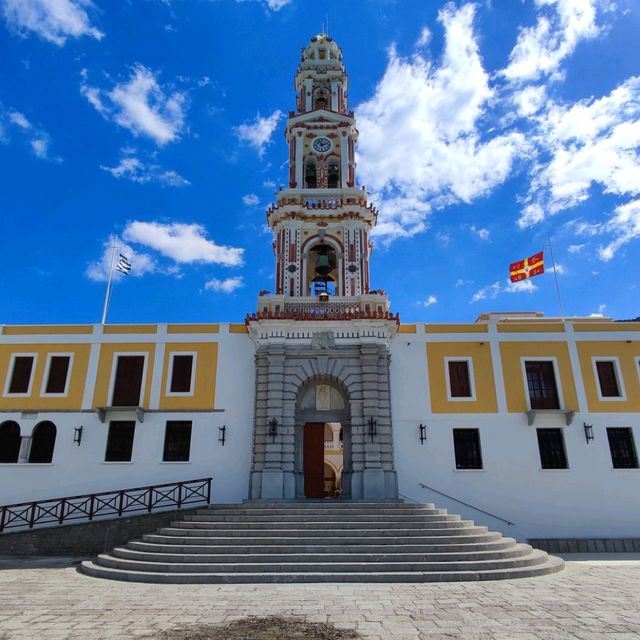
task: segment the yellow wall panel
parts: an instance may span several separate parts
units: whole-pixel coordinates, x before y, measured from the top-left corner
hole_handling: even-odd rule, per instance
[[[527,398],[525,394],[526,384],[521,362],[522,357],[557,359],[560,379],[558,389],[563,399],[562,409],[578,409],[578,403],[574,378],[569,355],[568,347],[565,342],[501,342],[500,348],[508,412],[516,413],[528,411]]]
[[[0,393],[4,392],[7,382],[7,378],[10,374],[9,367],[12,353],[33,353],[37,355],[30,397],[0,397],[0,410],[26,409],[31,410],[79,410],[82,405],[84,387],[87,373],[90,344],[5,344],[0,346]],[[48,354],[69,353],[73,354],[67,395],[62,397],[41,396]]]
[[[219,324],[171,324],[167,326],[167,334],[196,334],[219,333]]]
[[[414,324],[401,324],[398,329],[398,333],[403,334],[413,334],[417,333],[417,326]]]
[[[232,334],[248,334],[248,327],[244,324],[230,324],[229,327],[229,333]]]
[[[2,335],[46,335],[50,334],[54,336],[57,335],[72,335],[79,334],[84,335],[93,333],[93,325],[15,325],[13,326],[5,326],[2,331]]]
[[[510,322],[508,323],[498,323],[497,328],[498,333],[510,333],[529,332],[536,333],[559,332],[564,332],[564,325],[560,322],[538,322],[528,323]]]
[[[640,412],[640,377],[638,367],[636,363],[640,357],[640,343],[636,342],[616,341],[576,341],[589,412]],[[618,359],[620,369],[618,373],[622,379],[626,400],[612,399],[600,400],[598,390],[599,384],[597,380],[593,365],[592,357],[610,357]]]
[[[214,409],[215,400],[218,343],[167,343],[165,348],[160,403],[160,409],[176,410]],[[195,370],[192,374],[194,382],[194,394],[189,396],[173,396],[167,395],[168,383],[171,373],[169,369],[170,357],[171,352],[196,352],[196,365]]]
[[[635,331],[640,332],[640,322],[615,322],[611,321],[607,322],[587,322],[578,320],[574,322],[574,331],[579,332],[630,332]]]
[[[148,409],[150,396],[155,351],[156,345],[147,343],[112,343],[101,345],[93,402],[93,407],[109,406],[110,402],[109,393],[112,374],[115,374],[114,361],[114,354],[119,353],[125,354],[136,353],[147,355],[143,383],[143,395],[142,406]]]
[[[432,412],[437,413],[492,413],[497,412],[497,404],[494,383],[494,374],[489,343],[481,344],[477,342],[462,343],[458,342],[447,342],[443,343],[427,343],[427,355],[430,391]],[[445,357],[467,357],[472,359],[473,375],[475,383],[476,400],[447,400],[447,383],[445,369]]]
[[[425,325],[425,329],[426,333],[487,333],[488,329],[486,325],[480,324],[429,324],[431,323]]]
[[[106,335],[117,334],[156,334],[157,330],[157,325],[105,325],[102,332]]]

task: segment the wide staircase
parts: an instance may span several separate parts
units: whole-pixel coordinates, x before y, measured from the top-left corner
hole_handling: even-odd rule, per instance
[[[431,504],[410,504],[399,502],[304,501],[287,503],[252,503],[211,506],[157,531],[81,564],[79,571],[92,576],[129,581],[160,583],[423,582],[493,580],[539,576],[559,571],[565,566],[563,560],[465,520]]]

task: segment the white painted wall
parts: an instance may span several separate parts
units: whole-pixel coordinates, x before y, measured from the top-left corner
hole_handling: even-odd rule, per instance
[[[36,424],[44,420],[52,420],[58,429],[52,464],[0,464],[0,504],[60,497],[213,476],[212,500],[216,502],[239,502],[247,498],[252,441],[255,376],[254,369],[254,345],[247,334],[228,334],[228,325],[222,325],[215,337],[219,344],[215,407],[224,411],[208,412],[146,412],[143,423],[136,423],[132,461],[127,463],[104,462],[108,431],[108,420],[101,424],[95,412],[41,412],[24,417],[19,413],[3,412],[1,420],[14,420],[20,424],[23,435],[28,435]],[[192,420],[191,458],[189,462],[162,462],[166,420]],[[73,445],[74,427],[84,426],[81,446]],[[218,441],[218,426],[227,425],[226,442],[224,448]],[[135,414],[111,413],[111,419],[135,419]]]
[[[587,413],[584,409],[575,415],[572,425],[563,427],[569,468],[565,470],[541,470],[535,427],[557,427],[565,424],[549,417],[537,418],[534,426],[528,426],[525,414],[469,414],[447,415],[431,413],[428,392],[425,343],[433,334],[399,334],[393,341],[391,349],[391,389],[395,459],[400,491],[404,497],[421,502],[430,502],[519,539],[542,537],[640,537],[640,469],[613,469],[609,449],[606,428],[618,426],[633,427],[635,443],[640,443],[640,415],[630,413]],[[456,470],[452,429],[479,428],[484,470]],[[511,526],[420,487],[420,482],[516,523]],[[593,424],[595,439],[587,445],[583,422]],[[427,425],[427,442],[420,446],[418,427],[420,423]]]

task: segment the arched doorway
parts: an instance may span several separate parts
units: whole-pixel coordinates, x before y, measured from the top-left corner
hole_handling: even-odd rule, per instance
[[[343,497],[349,497],[348,487],[341,482],[342,476],[351,469],[351,440],[349,396],[345,387],[338,381],[329,377],[318,377],[309,381],[300,388],[296,404],[295,435],[295,461],[296,497],[313,499]]]

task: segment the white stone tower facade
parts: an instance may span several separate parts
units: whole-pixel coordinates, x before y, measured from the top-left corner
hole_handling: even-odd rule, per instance
[[[289,114],[285,136],[290,148],[289,185],[277,193],[275,204],[267,212],[267,221],[274,234],[275,292],[260,292],[257,312],[246,319],[256,347],[256,390],[254,436],[250,496],[254,499],[286,499],[313,497],[314,452],[311,443],[315,428],[328,423],[341,423],[344,435],[343,497],[353,498],[397,498],[397,481],[394,467],[389,382],[389,344],[396,332],[399,318],[391,314],[385,292],[370,289],[369,263],[372,249],[370,234],[377,221],[377,210],[367,202],[366,190],[355,186],[355,147],[358,134],[353,113],[347,110],[348,77],[342,62],[342,51],[327,34],[314,36],[304,50],[295,78],[296,111]]]

